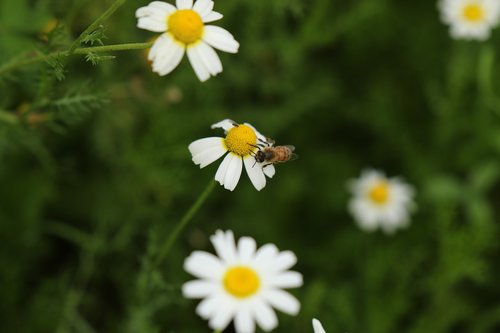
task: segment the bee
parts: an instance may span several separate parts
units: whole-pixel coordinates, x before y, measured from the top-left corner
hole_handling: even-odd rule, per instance
[[[264,163],[264,166],[271,164],[288,162],[294,160],[298,157],[294,152],[295,148],[293,145],[284,145],[282,146],[267,146],[263,148],[259,148],[259,149],[255,154],[255,160],[260,163]]]

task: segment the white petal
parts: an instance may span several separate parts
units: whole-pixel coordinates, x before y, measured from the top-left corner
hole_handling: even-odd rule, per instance
[[[201,301],[198,305],[196,309],[196,313],[202,317],[203,319],[207,319],[211,317],[213,313],[215,313],[218,308],[220,307],[221,301],[222,296],[219,294],[215,294],[215,295],[207,297]]]
[[[203,40],[213,47],[225,52],[233,53],[237,53],[239,46],[239,44],[230,33],[226,30],[216,26],[208,25],[204,27],[204,33]]]
[[[226,148],[223,146],[218,146],[204,152],[195,156],[193,156],[193,162],[200,165],[201,169],[217,160],[226,153]]]
[[[232,159],[232,154],[227,154],[225,158],[224,158],[217,171],[215,176],[215,180],[221,185],[224,185],[224,179],[227,172],[228,167]]]
[[[241,307],[237,312],[235,318],[235,329],[236,333],[254,333],[255,329],[255,323],[252,317],[251,313],[249,309],[245,307]]]
[[[212,125],[211,127],[212,129],[221,128],[226,132],[233,128],[233,127],[237,125],[237,123],[230,119],[225,119],[221,121]]]
[[[219,20],[223,18],[223,15],[217,12],[213,11],[212,11],[206,15],[202,17],[202,21],[205,23],[213,22]]]
[[[265,331],[270,331],[277,327],[278,321],[275,311],[266,303],[264,302],[260,302],[253,307],[254,316],[258,325]]]
[[[233,157],[232,158],[229,163],[227,169],[224,179],[224,188],[228,190],[233,191],[238,183],[242,172],[242,163],[243,165],[242,158],[239,156],[231,153],[227,154]]]
[[[256,243],[254,239],[250,237],[241,237],[238,242],[238,253],[241,263],[248,263],[254,257],[256,249]]]
[[[224,272],[224,267],[221,261],[217,257],[210,253],[202,251],[194,251],[184,262],[184,269],[189,273],[197,277],[202,278],[212,279],[214,280],[221,279]]]
[[[223,140],[223,138],[217,137],[208,137],[210,138],[205,138],[197,140],[191,143],[188,147],[188,148],[192,155],[193,156],[200,154],[215,147],[222,146],[221,139]]]
[[[245,168],[250,179],[255,188],[259,191],[263,189],[265,187],[266,183],[266,179],[261,166],[258,162],[257,164],[256,161],[254,157],[249,155],[250,156],[245,157],[244,160]]]
[[[209,327],[215,330],[223,331],[229,324],[234,315],[236,308],[232,301],[226,297],[221,297],[219,304],[215,312],[209,322]]]
[[[314,333],[326,333],[322,325],[318,320],[314,318],[312,321],[313,329],[314,329]]]
[[[197,46],[201,43],[198,43],[198,45],[192,45],[188,46],[187,51],[188,58],[195,73],[200,81],[203,82],[209,79],[210,77],[210,73],[197,50]]]
[[[150,31],[157,32],[165,32],[167,29],[165,22],[166,21],[160,22],[149,17],[140,17],[138,21],[137,27],[143,29]]]
[[[212,47],[205,43],[206,42],[200,41],[196,46],[196,51],[206,67],[212,76],[214,76],[223,71],[222,63],[221,63],[220,59],[217,54]]]
[[[229,265],[233,264],[236,260],[237,256],[236,242],[235,241],[234,235],[232,231],[226,231],[225,235],[224,233],[225,239],[226,252],[225,256],[226,260]]]
[[[200,169],[210,164],[225,154],[227,150],[223,138],[215,137],[209,137],[211,138],[206,138],[195,141],[188,146],[188,148],[192,155],[192,159],[195,164],[200,165]]]
[[[220,288],[219,284],[212,281],[200,280],[194,280],[185,283],[182,287],[182,292],[185,298],[204,298],[217,292]]]
[[[182,9],[191,9],[193,5],[193,0],[176,0],[176,4],[177,8],[181,10]]]
[[[135,14],[138,19],[139,17],[138,27],[148,30],[158,32],[163,32],[167,30],[167,19],[170,14],[176,10],[175,7],[167,3],[155,1],[146,6],[138,9]]]
[[[303,282],[303,279],[301,274],[297,272],[293,271],[288,271],[278,275],[270,277],[269,283],[273,286],[277,288],[294,288],[302,286]]]
[[[275,308],[281,311],[290,315],[297,315],[300,309],[300,304],[297,299],[287,292],[277,289],[269,290],[263,294],[267,301]]]
[[[267,165],[262,168],[262,169],[264,173],[267,177],[272,178],[275,174],[275,168],[273,164],[267,164]]]
[[[277,271],[283,271],[288,269],[297,263],[297,259],[295,255],[292,251],[282,251],[275,257],[273,265],[273,269]]]
[[[267,270],[274,264],[274,260],[278,253],[279,252],[277,247],[273,244],[269,243],[270,244],[266,244],[259,248],[256,254],[255,259],[255,265],[259,267],[259,268],[263,270]]]
[[[165,59],[161,65],[159,63],[157,66],[158,71],[156,71],[160,76],[164,76],[170,73],[171,72],[178,66],[182,59],[184,54],[185,49],[175,43],[176,47],[174,47],[173,52],[170,56],[169,58],[165,58]],[[157,58],[157,62],[158,60],[160,58]],[[153,65],[155,64],[154,62]]]
[[[174,6],[168,3],[161,1],[154,1],[148,4],[150,5],[147,6],[161,10],[167,14],[170,14],[177,10],[178,9]]]
[[[196,1],[192,9],[198,13],[202,18],[207,15],[212,11],[214,4],[214,2],[210,0],[200,0]]]
[[[161,34],[159,37],[154,40],[154,44],[153,45],[150,49],[148,53],[148,60],[152,61],[155,57],[156,58],[159,48],[160,49],[165,45],[165,41],[161,42],[158,42],[158,41],[162,36]]]
[[[210,239],[215,249],[217,254],[222,261],[227,265],[233,265],[236,260],[236,247],[232,231],[224,232],[218,229],[215,234],[213,234]]]
[[[153,61],[152,67],[154,72],[155,72],[162,76],[169,74],[172,70],[176,68],[182,59],[184,52],[184,48],[179,44],[174,41],[170,34],[166,33],[167,34],[163,34],[156,40],[154,45],[158,44],[157,48],[153,50],[152,48],[148,57],[149,59]]]
[[[158,67],[158,65],[163,65],[162,62],[167,60],[174,53],[175,43],[172,37],[168,33],[164,33],[159,36],[155,41],[148,54],[148,60],[155,61],[158,57],[158,62],[154,66]]]

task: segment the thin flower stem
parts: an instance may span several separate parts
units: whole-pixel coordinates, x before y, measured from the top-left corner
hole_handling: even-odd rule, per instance
[[[221,330],[214,330],[214,333],[221,333]]]
[[[210,181],[206,188],[194,203],[184,215],[169,236],[163,247],[161,248],[160,253],[155,262],[155,266],[157,266],[163,261],[170,251],[174,243],[182,231],[188,223],[197,212],[215,187],[216,182],[214,180],[210,180]]]
[[[72,44],[69,50],[69,55],[73,54],[80,44],[82,40],[99,27],[100,24],[114,13],[120,6],[124,4],[126,0],[115,0],[115,2],[99,17],[82,32]]]
[[[136,50],[151,48],[154,42],[146,42],[144,43],[133,43],[119,44],[100,46],[79,48],[75,50],[74,54],[85,54],[93,52],[108,52],[113,51]]]
[[[134,43],[118,44],[101,46],[77,48],[71,55],[69,50],[52,52],[52,53],[45,55],[46,54],[37,53],[33,56],[28,58],[22,58],[18,61],[7,63],[0,67],[0,76],[6,73],[14,70],[21,67],[29,65],[55,57],[61,56],[78,55],[91,53],[108,52],[114,51],[135,50],[145,49],[150,48],[153,44],[153,42],[147,42],[143,43]]]

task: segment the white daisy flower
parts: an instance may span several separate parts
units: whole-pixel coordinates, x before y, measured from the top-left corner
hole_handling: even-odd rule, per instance
[[[443,22],[450,25],[450,33],[452,37],[456,39],[479,40],[485,40],[489,38],[491,29],[498,25],[500,18],[500,0],[441,0],[438,4],[441,13],[441,17]]]
[[[314,329],[314,333],[326,333],[320,321],[314,318],[312,321],[313,329]]]
[[[204,251],[194,251],[185,261],[184,266],[185,270],[200,279],[187,282],[183,286],[183,295],[188,298],[203,299],[196,308],[196,312],[203,318],[209,321],[209,325],[212,329],[223,331],[234,318],[235,333],[253,333],[255,329],[255,322],[263,331],[269,331],[277,327],[278,321],[274,308],[290,315],[296,315],[300,309],[300,304],[297,299],[282,289],[300,287],[303,282],[301,273],[287,270],[296,263],[296,257],[292,251],[284,251],[280,252],[274,244],[266,244],[257,250],[255,240],[249,237],[241,237],[236,246],[234,237],[232,232],[219,230],[210,238],[218,257]]]
[[[392,233],[397,229],[409,226],[409,214],[415,205],[413,200],[414,194],[413,188],[398,178],[388,178],[381,172],[374,170],[368,170],[363,172],[360,178],[350,182],[349,187],[353,194],[349,204],[349,209],[359,226],[366,231],[373,231],[379,227],[386,233]]]
[[[188,147],[192,155],[193,162],[203,168],[217,160],[225,154],[228,153],[220,165],[214,179],[227,189],[233,192],[240,178],[243,164],[250,179],[255,188],[260,191],[266,184],[266,177],[272,178],[275,173],[274,165],[270,164],[264,165],[256,162],[255,154],[258,150],[257,146],[263,144],[269,146],[271,145],[264,136],[257,131],[252,125],[245,123],[240,125],[229,119],[226,119],[211,126],[212,129],[219,128],[225,129],[226,138],[216,137],[211,137],[197,140],[191,143]]]
[[[193,0],[176,0],[177,7],[163,1],[154,1],[136,11],[138,22],[137,27],[150,31],[163,33],[154,43],[148,55],[148,60],[152,61],[153,71],[164,77],[177,67],[186,51],[189,60],[197,76],[202,82],[223,71],[221,62],[214,48],[231,53],[237,53],[239,44],[227,30],[216,26],[204,24],[218,20],[223,17],[220,13],[213,11],[214,2],[210,0],[198,0],[193,6]]]

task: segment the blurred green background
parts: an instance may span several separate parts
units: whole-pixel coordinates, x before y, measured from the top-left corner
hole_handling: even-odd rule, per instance
[[[297,253],[299,263],[293,268],[304,274],[304,287],[291,291],[303,304],[297,318],[280,314],[278,332],[312,332],[311,318],[320,318],[327,332],[391,333],[500,332],[500,276],[497,215],[500,196],[500,105],[497,95],[499,32],[486,43],[453,41],[440,20],[435,1],[218,0],[214,8],[225,16],[215,24],[228,29],[242,45],[236,56],[219,52],[225,72],[201,84],[186,59],[166,78],[153,74],[142,50],[114,53],[116,59],[93,65],[80,55],[59,63],[37,63],[3,75],[0,82],[0,236],[0,324],[2,332],[209,332],[207,324],[194,313],[197,301],[182,299],[180,285],[191,278],[182,268],[183,259],[193,250],[213,251],[208,238],[216,229],[233,230],[237,236],[253,236],[260,246],[268,242]],[[199,138],[223,134],[209,129],[211,124],[226,118],[250,123],[281,144],[294,144],[300,159],[277,167],[276,175],[260,193],[255,190],[244,173],[234,193],[218,186],[176,243],[173,251],[157,270],[150,263],[178,221],[214,176],[219,162],[201,170],[192,163],[187,144]],[[41,52],[67,49],[70,42],[110,6],[111,0],[0,0],[0,64]],[[391,236],[360,231],[347,212],[347,181],[369,166],[382,169],[390,176],[400,175],[416,187],[418,208],[410,227]],[[149,2],[128,0],[105,24],[106,44],[143,42],[156,35],[136,28],[135,10]],[[47,36],[43,32],[54,18],[62,25]]]

